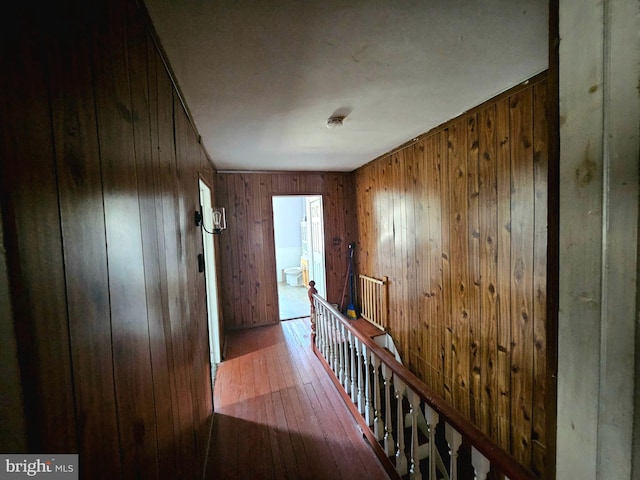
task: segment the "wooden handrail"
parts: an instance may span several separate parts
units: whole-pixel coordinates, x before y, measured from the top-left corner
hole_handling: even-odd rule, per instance
[[[353,335],[392,370],[393,374],[410,387],[426,403],[443,417],[453,427],[474,447],[488,459],[501,472],[511,480],[536,480],[535,476],[518,462],[508,453],[502,449],[440,396],[434,392],[412,372],[398,361],[391,352],[380,346],[371,338],[364,335],[357,329],[335,308],[315,292],[309,291],[310,300],[320,303],[327,310]],[[311,310],[315,315],[315,304]],[[314,318],[311,323],[316,323]]]

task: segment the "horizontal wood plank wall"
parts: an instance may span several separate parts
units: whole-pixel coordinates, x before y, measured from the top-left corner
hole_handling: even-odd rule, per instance
[[[3,95],[0,110],[3,119],[0,173],[3,225],[26,411],[30,452],[80,453],[81,478],[197,478],[202,475],[212,408],[204,277],[197,269],[197,254],[202,252],[202,236],[192,217],[199,204],[199,177],[214,185],[214,171],[183,108],[137,3],[131,0],[70,2],[36,10],[13,5],[7,14],[16,27],[3,30],[2,81]]]
[[[356,263],[358,273],[389,278],[389,322],[405,363],[431,387],[533,472],[542,475],[545,469],[547,396],[546,391],[546,292],[547,164],[546,73],[418,138],[415,142],[365,165],[355,172],[356,210],[358,233]]]
[[[220,235],[221,267],[221,303],[225,327],[229,329],[240,329],[274,324],[279,321],[277,298],[277,278],[273,229],[272,196],[277,195],[322,195],[326,262],[327,298],[334,303],[341,303],[345,276],[348,263],[348,244],[355,239],[355,221],[353,184],[351,175],[342,173],[223,173],[216,174],[216,201],[219,206],[226,208],[227,220],[227,230]]]

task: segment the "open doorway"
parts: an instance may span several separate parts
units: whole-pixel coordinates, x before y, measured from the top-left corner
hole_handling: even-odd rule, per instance
[[[314,280],[319,294],[326,297],[326,285],[322,196],[317,195],[309,196],[288,195],[286,196],[273,196],[272,201],[274,224],[274,235],[276,266],[276,280],[278,288],[279,319],[285,320],[309,316],[310,308],[307,292],[308,282]]]
[[[215,251],[213,229],[213,216],[211,190],[207,184],[199,179],[200,202],[201,204],[203,228],[202,229],[202,234],[204,254],[206,301],[208,321],[210,358],[212,377],[214,377],[217,364],[221,362],[221,344],[219,318],[219,309]]]

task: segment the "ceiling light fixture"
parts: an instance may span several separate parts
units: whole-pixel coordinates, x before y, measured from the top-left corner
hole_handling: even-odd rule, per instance
[[[336,127],[337,126],[341,126],[343,125],[343,121],[345,117],[340,115],[341,116],[331,116],[327,121],[327,128],[332,129]]]

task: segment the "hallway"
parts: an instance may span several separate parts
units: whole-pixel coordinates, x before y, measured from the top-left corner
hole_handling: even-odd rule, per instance
[[[228,335],[226,359],[218,368],[214,392],[215,415],[206,478],[213,479],[287,479],[350,479],[356,478],[379,479],[389,478],[359,430],[355,421],[310,347],[309,318],[304,318],[262,328],[232,332]]]

